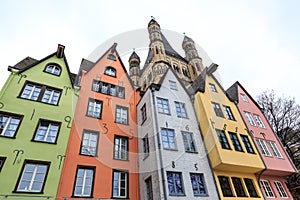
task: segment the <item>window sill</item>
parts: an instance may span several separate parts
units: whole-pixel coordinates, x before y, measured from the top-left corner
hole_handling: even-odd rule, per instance
[[[169,194],[169,196],[173,196],[184,197],[187,195],[183,194]]]
[[[177,149],[167,148],[163,148],[164,150],[177,151],[179,150]]]
[[[53,142],[41,141],[32,139],[31,142],[42,143],[47,144],[56,145],[57,143],[57,141],[56,141],[52,143]]]
[[[187,150],[184,152],[194,154],[198,154],[198,152],[196,151],[187,151]]]
[[[11,137],[11,136],[0,135],[0,137],[14,139],[16,139],[16,136],[15,135]]]
[[[28,191],[20,191],[14,190],[13,193],[17,193],[30,194],[43,194],[43,191],[38,192]]]
[[[37,100],[35,100],[23,98],[21,96],[17,96],[17,98],[29,101],[41,103],[47,105],[55,106],[59,106],[59,103],[55,104],[52,104],[44,102]]]

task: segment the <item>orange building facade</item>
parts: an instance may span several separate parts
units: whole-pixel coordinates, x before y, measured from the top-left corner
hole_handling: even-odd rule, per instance
[[[76,82],[78,89],[78,99],[69,142],[59,188],[57,199],[80,198],[90,199],[90,198],[113,199],[117,198],[134,199],[139,199],[139,190],[138,161],[137,154],[138,150],[136,120],[136,105],[139,98],[139,95],[134,88],[128,76],[125,68],[116,50],[116,44],[115,44],[95,63],[83,59]]]

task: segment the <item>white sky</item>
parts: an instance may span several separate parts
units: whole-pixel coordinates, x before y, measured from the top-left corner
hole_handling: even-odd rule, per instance
[[[180,34],[184,32],[205,50],[213,62],[219,65],[219,71],[225,90],[238,80],[254,98],[266,89],[274,89],[277,94],[293,97],[300,103],[299,81],[300,67],[300,11],[300,1],[294,0],[200,0],[171,1],[155,0],[143,1],[139,0],[131,1],[117,0],[111,1],[89,0],[82,1],[76,0],[1,0],[0,13],[0,56],[0,86],[3,85],[8,75],[7,66],[14,65],[25,57],[29,56],[39,60],[56,51],[58,42],[66,46],[65,52],[72,72],[77,73],[82,58],[88,58],[97,47],[116,35],[137,29],[145,29],[150,20],[150,16],[154,16],[162,28],[174,31]],[[122,61],[127,65],[127,58]],[[148,37],[144,39],[148,42]]]

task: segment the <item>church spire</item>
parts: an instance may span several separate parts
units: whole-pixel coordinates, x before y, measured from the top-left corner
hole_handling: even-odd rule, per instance
[[[165,60],[166,57],[165,52],[165,48],[163,42],[162,35],[161,31],[160,26],[154,18],[152,15],[149,23],[148,24],[148,28],[150,43],[150,47],[153,57],[153,59],[157,61],[160,60]]]
[[[135,86],[138,86],[140,81],[140,58],[135,51],[134,49],[130,57],[129,58],[128,63],[129,61],[129,75]]]
[[[182,48],[183,48],[185,52],[186,58],[188,61],[189,62],[192,74],[193,77],[197,77],[201,72],[203,69],[202,58],[199,57],[194,41],[192,39],[185,35],[185,32],[184,34],[184,38],[182,44]]]

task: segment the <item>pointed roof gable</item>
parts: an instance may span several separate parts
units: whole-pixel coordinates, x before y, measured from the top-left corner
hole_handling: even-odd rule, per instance
[[[84,59],[82,59],[82,62],[79,69],[78,75],[76,78],[76,83],[75,81],[76,86],[80,86],[80,78],[82,75],[82,71],[86,71],[87,73],[93,68],[97,65],[97,63],[101,61],[104,57],[106,54],[107,56],[106,60],[107,59],[109,59],[115,61],[119,61],[126,75],[126,76],[130,83],[133,89],[134,87],[134,85],[131,79],[129,78],[126,67],[125,66],[122,61],[121,57],[119,55],[117,50],[116,49],[117,43],[115,43],[95,62],[94,63],[88,60]],[[116,58],[114,54],[116,54],[117,57]]]
[[[54,56],[57,56],[58,51],[57,53],[57,51],[40,60],[39,61],[34,59],[30,57],[27,57],[18,63],[14,66],[8,66],[8,71],[10,71],[14,69],[19,70],[21,73],[37,65]],[[66,66],[70,80],[70,81],[73,86],[74,82],[74,74],[71,73],[69,67],[64,51],[60,52],[62,58],[63,58],[66,65]],[[59,47],[63,45],[58,45]]]
[[[153,83],[148,87],[148,89],[152,87],[153,87],[157,90],[159,90],[163,83],[168,72],[170,71],[174,76],[177,80],[177,81],[189,96],[193,95],[193,92],[190,91],[185,87],[180,79],[174,70],[170,67],[165,71],[165,72],[163,76],[162,76],[160,80],[157,84]]]
[[[242,88],[240,89],[243,90],[243,91],[256,106],[261,110],[261,108],[257,102],[252,97],[242,85],[237,81],[235,83],[226,90],[227,96],[233,101],[239,102],[239,95],[238,88]]]

